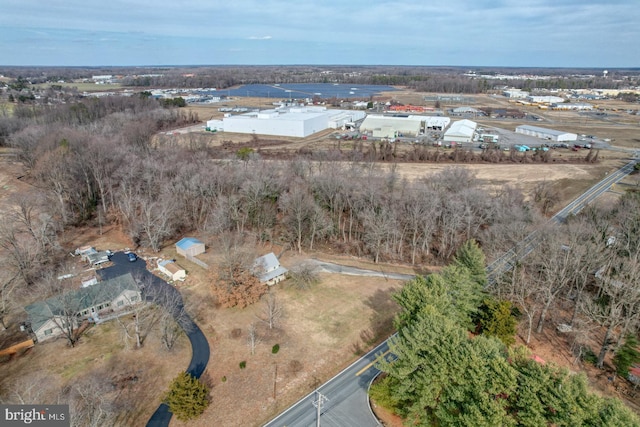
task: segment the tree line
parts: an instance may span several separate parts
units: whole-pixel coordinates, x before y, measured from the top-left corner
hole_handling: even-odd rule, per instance
[[[560,88],[565,89],[596,88],[614,89],[637,86],[638,77],[634,70],[611,70],[608,78],[601,77],[602,69],[550,69],[482,67],[474,69],[479,77],[467,75],[468,67],[384,66],[328,66],[299,65],[295,66],[218,66],[134,68],[120,67],[99,69],[30,67],[0,67],[0,74],[16,79],[8,86],[19,90],[28,87],[29,83],[57,82],[61,80],[88,78],[97,74],[115,75],[124,86],[153,87],[213,88],[223,89],[244,84],[331,83],[393,85],[405,86],[419,91],[447,93],[483,93],[505,83],[497,75],[513,75],[551,76],[551,78],[540,79],[534,78],[510,79],[509,84],[515,87],[530,90],[535,88],[544,89]]]

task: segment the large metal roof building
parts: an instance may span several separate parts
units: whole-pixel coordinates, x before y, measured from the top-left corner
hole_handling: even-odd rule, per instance
[[[447,127],[450,122],[450,118],[441,116],[422,116],[416,115],[398,116],[368,115],[360,126],[360,131],[365,133],[370,132],[373,137],[386,138],[393,138],[401,135],[408,136],[415,136],[427,129],[436,129],[441,130]]]
[[[477,123],[470,120],[464,119],[452,123],[451,127],[445,132],[443,138],[445,142],[466,143],[472,142],[473,138],[477,125]]]
[[[324,107],[312,106],[299,106],[266,110],[225,117],[222,122],[222,127],[225,132],[295,137],[305,137],[329,128],[339,128],[348,123],[360,120],[366,116],[365,112],[356,110],[329,110]],[[219,122],[211,121],[212,126],[207,127],[212,127]]]
[[[393,138],[402,135],[409,135],[414,136],[419,134],[422,126],[422,118],[419,116],[394,116],[372,115],[368,115],[360,126],[360,131],[364,133],[370,132],[373,137],[382,138]]]
[[[515,132],[518,133],[536,137],[538,138],[560,142],[565,141],[573,141],[577,140],[577,134],[550,129],[527,125],[523,125],[516,127]]]

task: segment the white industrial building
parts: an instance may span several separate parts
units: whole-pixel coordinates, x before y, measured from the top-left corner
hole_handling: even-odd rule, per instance
[[[421,116],[417,115],[401,116],[368,115],[360,126],[360,132],[365,133],[369,133],[376,138],[394,138],[400,136],[416,136],[426,129],[439,130],[445,129],[450,124],[450,118],[441,116]]]
[[[340,128],[346,125],[363,119],[366,115],[365,111],[351,110],[334,110],[319,106],[298,106],[266,110],[238,115],[230,115],[223,118],[222,123],[218,120],[207,121],[207,128],[237,133],[295,137],[305,137],[329,128]]]
[[[558,104],[553,104],[552,103],[551,108],[557,110],[579,110],[583,111],[588,110],[593,110],[593,105],[592,105],[588,103],[560,103]]]
[[[208,120],[206,125],[206,129],[210,131],[223,131],[224,129],[223,120]]]
[[[510,98],[518,99],[522,99],[526,98],[531,94],[527,91],[525,91],[518,89],[511,89],[507,90],[504,90],[503,93],[504,96]]]
[[[481,111],[475,108],[468,106],[460,106],[462,107],[458,107],[451,110],[451,114],[456,116],[469,115],[473,115],[475,116],[480,115],[484,115],[485,114]]]
[[[423,117],[413,115],[398,117],[394,116],[372,115],[368,115],[360,125],[360,132],[365,133],[369,133],[376,138],[393,138],[401,135],[414,136],[418,135],[422,129]]]
[[[515,128],[515,132],[526,135],[533,136],[539,138],[558,142],[569,141],[577,141],[577,134],[550,129],[527,125],[522,125]]]
[[[544,104],[553,104],[562,103],[566,100],[564,98],[556,96],[542,96],[532,95],[527,97],[527,100],[533,103]]]
[[[456,143],[469,143],[473,141],[474,134],[477,126],[476,122],[470,120],[464,119],[452,123],[450,127],[444,134],[443,138],[445,142]]]
[[[449,117],[439,116],[428,116],[423,118],[425,122],[425,129],[438,130],[444,130],[450,124],[451,120]]]

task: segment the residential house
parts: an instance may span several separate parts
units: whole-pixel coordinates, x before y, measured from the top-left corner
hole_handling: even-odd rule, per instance
[[[173,260],[159,260],[158,263],[158,267],[161,272],[167,276],[172,280],[176,281],[177,280],[183,281],[186,277],[186,271]]]
[[[30,321],[32,330],[39,341],[62,335],[67,322],[72,322],[74,329],[82,320],[89,319],[96,321],[102,316],[116,314],[129,306],[142,302],[140,288],[130,273],[118,277],[52,297],[44,301],[39,301],[24,307]]]
[[[281,266],[279,261],[274,253],[269,253],[254,260],[254,269],[255,275],[259,278],[260,282],[269,285],[273,285],[280,282],[286,278],[287,269]]]

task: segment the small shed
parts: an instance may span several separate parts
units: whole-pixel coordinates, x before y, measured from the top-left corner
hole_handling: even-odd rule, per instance
[[[158,267],[161,272],[175,281],[177,280],[181,281],[185,280],[186,276],[186,271],[173,260],[160,260],[158,263]]]
[[[260,282],[269,285],[273,285],[285,279],[288,270],[280,265],[279,261],[274,253],[269,253],[254,260],[254,271]]]
[[[193,257],[205,252],[205,247],[204,243],[195,238],[191,237],[185,237],[176,243],[176,247],[177,253],[186,257]]]

